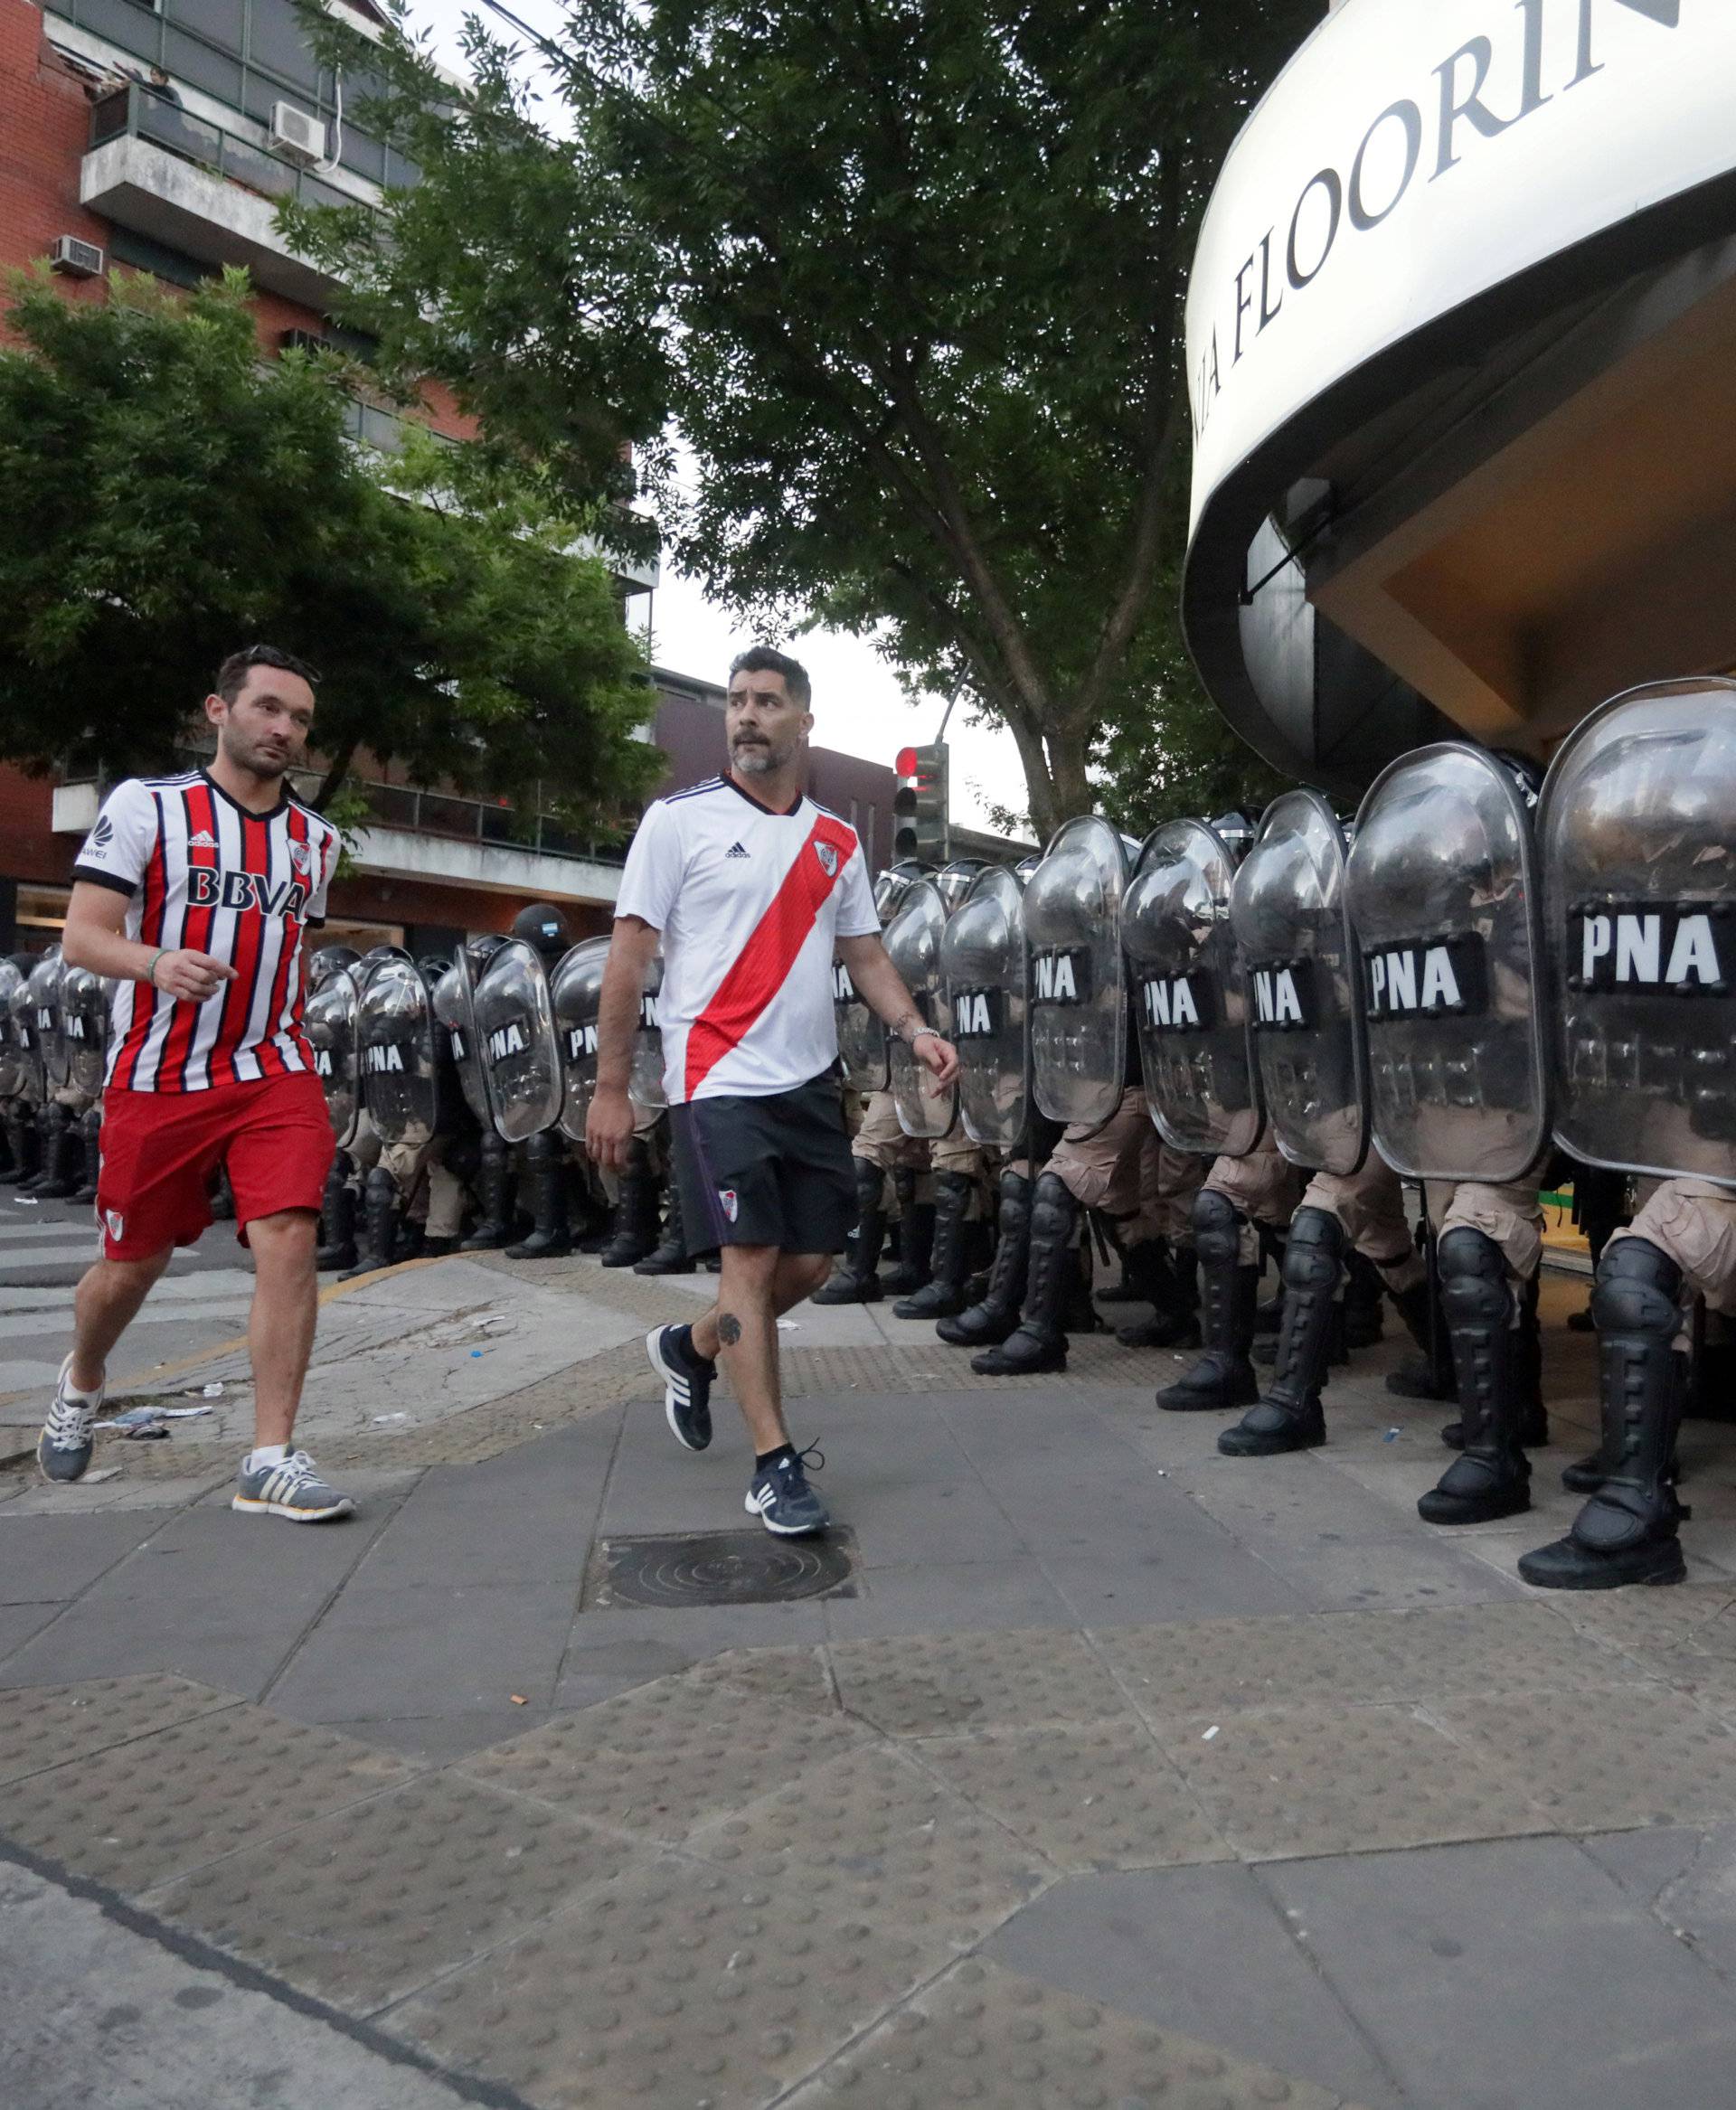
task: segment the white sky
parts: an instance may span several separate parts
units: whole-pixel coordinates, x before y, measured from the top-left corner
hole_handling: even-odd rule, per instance
[[[900,747],[932,739],[945,711],[945,697],[929,697],[915,708],[908,704],[892,674],[866,642],[836,631],[818,630],[797,638],[773,640],[802,660],[813,677],[816,744],[891,765]],[[722,683],[733,653],[757,640],[706,598],[699,583],[678,573],[666,562],[651,608],[654,661],[668,669]],[[986,801],[1021,812],[1027,803],[1024,777],[1012,737],[1000,728],[967,725],[962,702],[948,727],[954,818],[966,825],[986,825]],[[435,31],[437,56],[456,69],[462,65],[457,42],[466,14],[477,11],[505,35],[507,29],[472,0],[412,0],[411,24]],[[515,14],[536,29],[558,33],[561,13],[545,0],[507,0]],[[636,625],[645,620],[646,602],[636,598],[628,611]]]

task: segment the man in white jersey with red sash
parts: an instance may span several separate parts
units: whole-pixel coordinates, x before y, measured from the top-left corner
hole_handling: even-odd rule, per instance
[[[832,991],[835,948],[860,994],[945,1087],[957,1076],[956,1051],[927,1024],[883,949],[862,846],[850,825],[804,795],[811,685],[798,662],[758,646],[733,662],[726,709],[730,773],[650,805],[632,844],[622,881],[599,1010],[598,1077],[586,1143],[599,1163],[619,1163],[634,1128],[627,1086],[644,975],[660,938],[665,958],[659,1012],[683,1225],[690,1252],[722,1248],[718,1304],[694,1324],[654,1328],[646,1350],[665,1389],[665,1417],[680,1443],[697,1451],[711,1442],[709,1393],[718,1356],[724,1360],[756,1453],[745,1506],[774,1533],[795,1536],[824,1530],[829,1521],[783,1423],[776,1319],[823,1284],[857,1212],[849,1142],[844,1125]]]
[[[62,1368],[37,1457],[50,1482],[75,1482],[89,1465],[108,1359],[178,1246],[193,1243],[212,1220],[209,1189],[220,1166],[230,1175],[239,1238],[252,1249],[257,1276],[249,1330],[255,1388],[255,1446],[242,1463],[233,1508],[312,1522],[350,1513],[354,1503],[326,1484],[290,1440],[316,1327],[316,1223],[335,1143],[301,1018],[303,934],[321,922],[340,844],[336,828],[288,793],[285,776],[304,756],[315,706],[310,670],[274,647],[259,645],[225,660],[205,707],[218,746],[209,768],[157,779],[127,779],[109,795],[75,862],[63,956],[115,984],[97,1202],[104,1250],[76,1290],[74,1345]]]

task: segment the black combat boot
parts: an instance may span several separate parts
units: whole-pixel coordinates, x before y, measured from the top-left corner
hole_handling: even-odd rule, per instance
[[[497,1132],[488,1129],[481,1135],[475,1190],[480,1215],[470,1234],[462,1241],[461,1251],[498,1249],[511,1242],[516,1228],[511,1205],[513,1158],[506,1144]]]
[[[69,1199],[77,1185],[71,1175],[70,1146],[71,1142],[71,1123],[65,1108],[52,1102],[41,1107],[36,1121],[41,1147],[38,1168],[33,1176],[20,1183],[19,1192],[47,1200]]]
[[[679,1183],[672,1169],[668,1182],[665,1223],[661,1239],[653,1252],[635,1265],[635,1274],[652,1276],[694,1273],[698,1263],[687,1253]]]
[[[655,1249],[659,1236],[657,1187],[652,1168],[649,1146],[644,1138],[636,1135],[629,1141],[626,1162],[622,1168],[613,1237],[599,1256],[604,1268],[631,1267]]]
[[[1196,1258],[1192,1248],[1179,1248],[1173,1258],[1166,1241],[1157,1239],[1130,1249],[1127,1258],[1131,1272],[1136,1253],[1148,1256],[1140,1265],[1137,1276],[1154,1310],[1150,1319],[1118,1329],[1118,1340],[1125,1346],[1178,1349],[1197,1347],[1201,1342]]]
[[[1241,1233],[1245,1220],[1224,1195],[1203,1186],[1194,1199],[1194,1221],[1203,1303],[1202,1326],[1205,1352],[1176,1381],[1158,1391],[1156,1404],[1166,1411],[1222,1411],[1252,1404],[1260,1398],[1259,1383],[1250,1358],[1260,1269],[1240,1260]]]
[[[1284,1309],[1274,1375],[1264,1395],[1238,1425],[1221,1433],[1217,1447],[1227,1456],[1263,1456],[1313,1447],[1326,1441],[1320,1391],[1326,1381],[1335,1330],[1335,1302],[1345,1272],[1345,1237],[1338,1220],[1328,1211],[1305,1206],[1297,1210],[1291,1225],[1283,1259]]]
[[[355,1166],[346,1152],[336,1152],[323,1192],[320,1220],[320,1242],[315,1258],[318,1271],[347,1270],[356,1266],[358,1257],[355,1239],[356,1197],[350,1182]]]
[[[810,1301],[817,1305],[835,1305],[878,1302],[885,1292],[878,1270],[885,1239],[886,1220],[882,1203],[883,1176],[880,1166],[858,1156],[853,1160],[856,1189],[857,1221],[850,1252]]]
[[[967,1257],[967,1220],[976,1184],[967,1174],[951,1172],[937,1173],[928,1285],[894,1305],[894,1315],[905,1319],[938,1319],[961,1313],[965,1306],[964,1283]]]
[[[1343,1306],[1345,1348],[1352,1352],[1379,1343],[1384,1333],[1384,1286],[1379,1271],[1373,1262],[1354,1248],[1348,1256]]]
[[[568,1207],[566,1156],[563,1139],[557,1130],[550,1129],[533,1136],[527,1143],[524,1162],[524,1196],[534,1216],[533,1228],[526,1238],[505,1248],[506,1257],[519,1259],[564,1257],[573,1250]]]
[[[1438,1258],[1442,1310],[1449,1331],[1458,1388],[1462,1451],[1435,1488],[1419,1498],[1418,1512],[1425,1521],[1449,1526],[1490,1521],[1530,1508],[1530,1467],[1520,1441],[1524,1378],[1522,1332],[1501,1248],[1485,1234],[1467,1226],[1447,1230],[1439,1242]]]
[[[363,1227],[356,1264],[345,1271],[344,1280],[393,1266],[396,1256],[400,1197],[396,1181],[383,1166],[376,1165],[368,1173],[363,1193]]]
[[[926,1286],[929,1280],[936,1211],[933,1204],[919,1202],[916,1198],[917,1173],[911,1167],[898,1167],[892,1173],[893,1190],[898,1210],[898,1258],[881,1277],[885,1293],[896,1296],[910,1295]]]
[[[1025,1293],[1018,1325],[1004,1341],[972,1358],[971,1370],[980,1375],[1040,1374],[1066,1369],[1067,1336],[1061,1323],[1071,1276],[1077,1266],[1079,1204],[1058,1175],[1046,1172],[1040,1175],[1033,1191]]]
[[[982,1298],[956,1316],[940,1318],[936,1324],[937,1336],[946,1343],[965,1347],[979,1347],[1005,1342],[1018,1325],[1020,1301],[1024,1285],[1029,1252],[1033,1182],[1022,1173],[1007,1168],[1000,1178],[996,1237],[986,1288]]]
[[[1526,1288],[1515,1332],[1514,1365],[1518,1392],[1518,1441],[1524,1449],[1547,1447],[1550,1438],[1548,1418],[1541,1389],[1542,1350],[1537,1305],[1537,1284],[1534,1278]],[[1444,1426],[1440,1431],[1441,1441],[1450,1449],[1464,1449],[1463,1422],[1456,1420]],[[1591,1493],[1601,1477],[1600,1473],[1579,1491]]]
[[[32,1110],[23,1098],[14,1098],[5,1103],[5,1125],[12,1163],[10,1170],[3,1176],[4,1183],[17,1184],[23,1189],[40,1169],[40,1138]]]
[[[1142,1240],[1125,1246],[1110,1233],[1121,1260],[1121,1274],[1118,1282],[1095,1290],[1096,1299],[1103,1305],[1154,1303],[1152,1275],[1155,1264],[1153,1255],[1164,1252],[1163,1240]]]
[[[90,1108],[79,1118],[77,1126],[80,1156],[79,1167],[79,1183],[71,1198],[74,1204],[83,1206],[94,1203],[98,1193],[100,1162],[100,1105]]]
[[[1689,1513],[1677,1501],[1672,1473],[1685,1371],[1672,1345],[1680,1325],[1681,1269],[1644,1237],[1628,1236],[1608,1246],[1598,1269],[1592,1304],[1599,1337],[1602,1456],[1609,1470],[1578,1516],[1569,1536],[1520,1558],[1521,1578],[1543,1588],[1596,1589],[1634,1583],[1671,1584],[1684,1580],[1685,1568],[1677,1537],[1679,1523]]]

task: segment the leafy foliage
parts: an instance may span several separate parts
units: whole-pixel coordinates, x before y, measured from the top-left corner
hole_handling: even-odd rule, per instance
[[[17,275],[6,319],[14,341],[0,352],[0,757],[39,768],[59,760],[119,770],[163,768],[225,653],[261,637],[304,655],[320,671],[318,745],[332,763],[331,791],[357,751],[481,795],[524,797],[541,780],[549,805],[580,821],[612,813],[641,789],[656,758],[631,734],[646,711],[639,655],[623,629],[603,565],[567,551],[571,531],[533,488],[498,484],[486,510],[466,511],[447,489],[459,452],[424,438],[392,457],[365,456],[344,438],[344,400],[326,355],[261,362],[241,273],[184,296],[144,278],[117,278],[106,303],[68,303],[42,275]]]
[[[386,219],[295,220],[297,236],[354,276],[350,318],[381,337],[389,371],[448,379],[500,447],[522,449],[560,489],[588,490],[609,426],[636,441],[677,560],[726,602],[762,621],[822,620],[871,634],[910,686],[963,692],[1013,730],[1040,828],[1092,803],[1090,758],[1109,728],[1137,735],[1152,691],[1140,669],[1177,648],[1169,578],[1180,551],[1185,436],[1181,294],[1195,228],[1220,159],[1250,102],[1318,16],[1318,0],[568,0],[561,34],[536,46],[549,100],[538,106],[507,47],[470,24],[474,89],[456,91],[408,38],[351,53],[382,81],[373,115],[422,166],[421,185],[389,200]],[[658,438],[665,410],[697,468],[689,492]]]

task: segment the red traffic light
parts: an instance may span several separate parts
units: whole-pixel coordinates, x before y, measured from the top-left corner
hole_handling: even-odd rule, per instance
[[[895,775],[901,777],[914,777],[918,772],[918,753],[916,748],[907,746],[898,750],[893,766]]]

